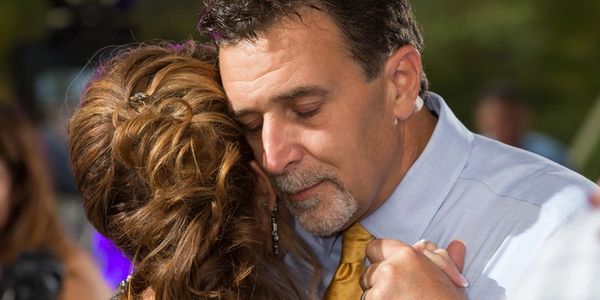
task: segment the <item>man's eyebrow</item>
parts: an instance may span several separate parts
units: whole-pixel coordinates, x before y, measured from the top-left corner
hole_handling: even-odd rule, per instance
[[[317,86],[299,86],[283,92],[270,99],[270,102],[287,102],[298,98],[307,97],[326,97],[329,93],[329,91],[321,87]],[[252,110],[243,109],[238,111],[234,111],[235,118],[238,119],[242,118],[247,115],[248,115],[256,112]]]
[[[328,92],[327,90],[321,87],[317,86],[300,86],[284,92],[274,97],[273,101],[287,101],[292,100],[297,98],[308,97],[318,96],[322,97],[327,96]]]

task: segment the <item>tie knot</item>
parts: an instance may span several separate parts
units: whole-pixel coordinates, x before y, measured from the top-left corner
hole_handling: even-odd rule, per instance
[[[342,253],[341,262],[348,263],[362,263],[365,258],[365,250],[366,246],[370,241],[374,239],[372,235],[363,227],[359,223],[355,223],[350,227],[343,232],[342,238]]]

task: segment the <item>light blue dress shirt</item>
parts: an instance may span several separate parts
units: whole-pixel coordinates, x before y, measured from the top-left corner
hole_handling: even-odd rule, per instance
[[[425,238],[445,248],[452,239],[463,240],[468,248],[463,272],[470,284],[467,292],[470,299],[503,299],[515,285],[546,239],[575,216],[588,209],[588,194],[594,189],[595,184],[572,171],[537,155],[492,140],[470,132],[455,116],[439,95],[429,93],[425,100],[427,108],[439,117],[433,134],[424,151],[413,165],[387,201],[373,213],[361,221],[362,225],[377,238],[394,239],[410,244]],[[316,237],[296,226],[299,233],[307,242],[319,259],[325,270],[318,292],[322,297],[337,267],[341,252],[341,235],[324,238]],[[293,258],[287,257],[289,263],[297,266]]]

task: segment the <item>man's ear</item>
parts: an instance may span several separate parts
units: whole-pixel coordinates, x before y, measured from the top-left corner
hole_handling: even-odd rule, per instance
[[[267,205],[271,211],[274,208],[276,200],[276,195],[272,186],[271,182],[266,174],[258,164],[257,162],[253,160],[249,164],[251,169],[255,175],[256,181],[255,194],[255,198],[265,202],[263,203]]]
[[[384,69],[384,74],[386,81],[393,87],[390,91],[393,111],[397,119],[404,120],[411,116],[415,108],[415,102],[420,90],[422,71],[422,67],[421,56],[417,49],[412,46],[403,46],[393,52],[386,62]]]

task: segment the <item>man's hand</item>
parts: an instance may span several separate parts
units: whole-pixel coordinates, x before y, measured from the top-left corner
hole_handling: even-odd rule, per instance
[[[366,254],[372,264],[367,268],[361,279],[361,286],[366,292],[364,299],[370,300],[379,299],[401,299],[405,300],[412,299],[466,299],[464,289],[468,284],[460,272],[464,263],[465,248],[463,242],[455,241],[449,245],[448,250],[438,249],[436,245],[430,242],[420,241],[414,247],[395,240],[385,240],[377,239],[367,245]]]

